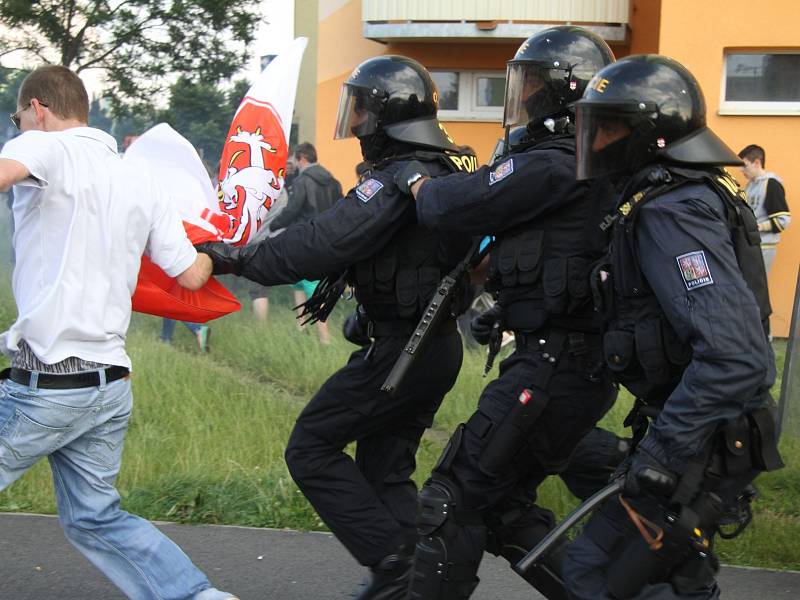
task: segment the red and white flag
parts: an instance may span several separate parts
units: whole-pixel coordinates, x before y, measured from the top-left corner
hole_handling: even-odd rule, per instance
[[[290,129],[302,54],[307,44],[307,38],[298,38],[267,66],[245,96],[235,114],[223,149],[216,193],[202,162],[191,144],[167,124],[159,124],[138,137],[125,153],[125,160],[135,160],[145,167],[168,194],[183,220],[189,238],[193,244],[209,241],[221,241],[241,246],[251,239],[283,187]],[[240,304],[230,292],[212,277],[203,289],[191,291],[181,287],[145,256],[132,300],[135,311],[192,322],[204,322],[240,310]]]
[[[233,118],[221,157],[218,178],[219,211],[228,216],[229,224],[222,237],[225,242],[237,245],[246,244],[258,229],[264,216],[283,189],[288,148],[288,141],[302,56],[307,44],[307,38],[297,38],[287,49],[272,60],[246,94]]]

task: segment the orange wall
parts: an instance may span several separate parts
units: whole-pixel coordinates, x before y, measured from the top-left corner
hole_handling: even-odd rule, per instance
[[[681,62],[694,74],[703,88],[708,110],[708,124],[736,153],[751,142],[763,146],[766,152],[766,167],[783,177],[790,209],[795,219],[783,235],[770,276],[770,292],[773,308],[772,328],[775,335],[786,336],[790,323],[793,297],[800,254],[800,171],[796,168],[798,140],[800,136],[800,116],[724,116],[718,114],[725,48],[782,49],[793,48],[800,52],[800,36],[797,32],[797,25],[800,20],[800,4],[795,0],[776,0],[754,3],[750,0],[711,0],[704,2],[693,0],[667,0],[662,3],[660,30],[660,52]],[[745,183],[737,168],[733,172]]]
[[[359,63],[371,57],[383,54],[401,54],[416,59],[428,68],[451,68],[505,70],[505,63],[515,52],[519,44],[477,44],[403,43],[379,44],[362,38],[361,5],[359,0],[352,0],[320,23],[319,34],[317,108],[317,148],[320,160],[342,183],[344,189],[351,187],[356,181],[353,167],[362,160],[357,140],[332,140],[341,85]],[[481,162],[487,161],[494,146],[503,133],[500,122],[444,121],[445,126],[457,144],[469,144],[475,149]]]

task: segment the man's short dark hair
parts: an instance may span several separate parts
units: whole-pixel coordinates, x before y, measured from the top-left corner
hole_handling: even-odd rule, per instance
[[[754,144],[752,144],[747,146],[738,153],[738,156],[743,159],[747,159],[748,161],[753,162],[757,159],[760,161],[762,169],[765,167],[765,152],[763,148]]]
[[[32,99],[36,99],[48,107],[51,112],[62,119],[75,119],[83,123],[88,123],[89,101],[86,89],[80,78],[71,70],[63,66],[55,65],[46,65],[36,69],[23,80],[18,95],[18,105],[22,108],[27,107]]]
[[[317,153],[315,148],[310,142],[304,142],[299,144],[295,150],[294,156],[298,159],[302,157],[310,163],[316,163],[318,159],[317,158]]]

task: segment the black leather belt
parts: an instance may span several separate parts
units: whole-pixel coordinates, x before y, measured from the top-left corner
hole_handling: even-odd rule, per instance
[[[369,321],[367,325],[367,335],[374,338],[381,337],[408,337],[416,330],[417,321],[397,320],[395,321]],[[458,328],[455,319],[448,319],[440,324],[438,330],[434,333],[434,337],[446,335],[453,332]]]
[[[130,372],[127,368],[119,366],[113,366],[103,369],[77,373],[59,374],[38,372],[37,388],[48,389],[69,389],[93,387],[101,386],[101,371],[105,373],[105,382],[109,383],[127,376]],[[0,372],[0,379],[8,379],[24,386],[30,386],[32,378],[32,372],[24,369],[14,368],[8,368]]]

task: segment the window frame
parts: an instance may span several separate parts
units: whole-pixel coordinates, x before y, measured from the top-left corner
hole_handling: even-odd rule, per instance
[[[458,106],[457,110],[439,109],[438,118],[442,121],[469,121],[502,122],[504,106],[488,107],[481,107],[476,104],[477,78],[486,76],[500,78],[505,82],[506,72],[495,70],[474,70],[439,68],[431,68],[430,73],[458,73]]]
[[[786,50],[772,51],[768,49],[736,50],[724,50],[718,115],[745,115],[766,116],[773,115],[796,116],[800,115],[800,100],[787,102],[783,101],[760,101],[726,100],[727,82],[728,58],[733,55],[754,54],[768,54],[772,55],[783,54],[797,55],[800,60],[800,47],[796,50]]]

